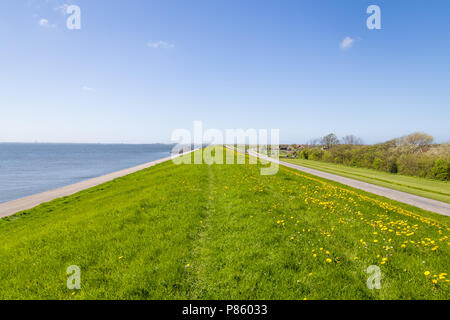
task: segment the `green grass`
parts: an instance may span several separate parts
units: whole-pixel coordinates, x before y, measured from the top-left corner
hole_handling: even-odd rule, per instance
[[[448,299],[450,293],[449,284],[441,273],[449,272],[449,218],[391,201],[282,167],[276,176],[260,176],[259,165],[177,165],[167,162],[62,199],[57,200],[0,221],[0,299],[322,299]],[[66,288],[66,268],[71,265],[81,266],[81,290],[73,291]],[[365,270],[371,265],[380,266],[383,277],[380,290],[369,290],[366,285],[368,275]]]
[[[317,161],[300,159],[290,159],[282,158],[281,160],[330,173],[366,182],[377,185],[437,200],[450,203],[450,183],[448,182],[410,176],[401,175],[388,173],[371,169],[359,168],[348,166]]]

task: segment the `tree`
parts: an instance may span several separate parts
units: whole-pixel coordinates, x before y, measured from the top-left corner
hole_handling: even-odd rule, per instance
[[[402,146],[411,147],[416,151],[422,151],[433,143],[434,139],[432,136],[422,132],[416,132],[403,137],[402,137],[398,140],[398,144]]]
[[[343,144],[352,145],[362,145],[363,143],[362,139],[359,138],[353,135],[348,135],[342,138],[342,142]]]
[[[419,147],[429,146],[434,140],[434,138],[432,136],[422,132],[417,132],[407,136],[407,142],[412,145],[415,145]]]
[[[331,133],[326,136],[324,136],[321,140],[322,144],[330,148],[338,144],[339,144],[339,140],[335,134],[333,133]]]
[[[312,139],[307,142],[307,145],[312,146],[316,146],[320,144],[320,139],[315,139],[317,138],[313,139]]]

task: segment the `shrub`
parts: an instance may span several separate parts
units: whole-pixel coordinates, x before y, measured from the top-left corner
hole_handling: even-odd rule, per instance
[[[301,151],[299,156],[304,159],[315,160],[366,168],[372,168],[386,172],[444,180],[450,180],[450,146],[446,144],[428,146],[428,152],[418,151],[413,151],[418,148],[410,148],[410,146],[399,146],[395,139],[387,142],[379,144],[367,146],[341,145],[335,145],[327,150],[323,150],[320,146]]]
[[[308,160],[308,150],[302,150],[299,155],[300,158],[303,159]]]
[[[382,159],[377,157],[377,158],[374,159],[373,164],[372,163],[373,168],[380,170],[383,170],[384,162]]]
[[[435,161],[433,166],[431,170],[433,177],[439,180],[450,180],[450,162],[446,161],[446,160],[441,158]]]
[[[310,160],[322,160],[323,152],[323,150],[319,149],[311,149],[311,151],[308,156]]]
[[[398,168],[397,163],[394,159],[394,161],[390,161],[388,164],[388,172],[396,174],[397,172],[398,174]]]

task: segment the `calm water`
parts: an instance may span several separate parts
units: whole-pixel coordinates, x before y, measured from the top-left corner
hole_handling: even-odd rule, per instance
[[[91,144],[0,144],[0,203],[10,201],[37,193],[57,188],[148,162],[169,156],[172,146],[168,145],[99,145]]]

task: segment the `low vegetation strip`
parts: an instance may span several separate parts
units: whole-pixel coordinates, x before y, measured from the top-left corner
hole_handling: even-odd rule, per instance
[[[296,159],[282,159],[283,161],[334,174],[373,184],[401,191],[436,200],[450,203],[450,183],[445,181],[440,181],[423,178],[409,176],[405,176],[378,171],[371,169],[359,168],[316,161],[312,160]]]
[[[320,139],[316,139],[309,144],[303,146],[295,145],[289,146],[283,145],[282,150],[287,152],[289,156],[302,159],[323,161],[329,163],[343,164],[355,167],[374,169],[386,172],[445,181],[450,181],[450,147],[449,143],[433,144],[434,138],[426,133],[417,132],[409,135],[373,145],[363,145],[361,140],[353,136],[347,136],[339,140],[335,134],[330,134]]]
[[[450,226],[448,218],[333,183],[283,167],[276,176],[260,176],[260,165],[177,165],[167,162],[156,166],[0,220],[0,299],[11,299],[290,299],[449,299],[448,267]],[[73,264],[81,267],[81,290],[68,290],[66,269]],[[381,271],[381,289],[367,288],[368,266],[378,266]]]

